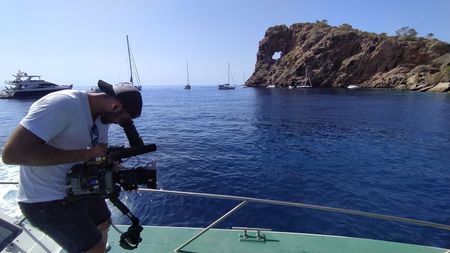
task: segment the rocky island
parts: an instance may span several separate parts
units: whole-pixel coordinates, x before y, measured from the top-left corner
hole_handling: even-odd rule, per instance
[[[416,33],[411,34],[404,31],[396,36],[389,36],[385,33],[378,34],[361,31],[346,24],[337,27],[331,26],[324,22],[317,21],[316,23],[298,23],[290,26],[280,25],[269,28],[260,42],[254,72],[246,82],[246,86],[261,87],[272,85],[279,87],[297,86],[305,83],[308,75],[313,87],[345,87],[352,85],[369,88],[389,88],[403,90],[432,91],[445,92],[450,91],[450,44],[428,36],[428,38],[416,37]]]

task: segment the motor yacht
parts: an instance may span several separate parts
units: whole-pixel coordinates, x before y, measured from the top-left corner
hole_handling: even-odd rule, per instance
[[[35,75],[29,75],[25,72],[19,71],[16,75],[12,75],[16,78],[11,81],[5,81],[5,88],[0,93],[0,98],[38,98],[55,91],[63,90],[68,89],[72,89],[72,85],[58,85],[54,83],[46,81],[40,78],[43,76]]]

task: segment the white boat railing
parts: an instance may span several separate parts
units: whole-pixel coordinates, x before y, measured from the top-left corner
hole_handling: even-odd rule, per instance
[[[436,223],[414,219],[400,217],[396,216],[386,215],[368,212],[339,208],[317,205],[313,205],[309,204],[294,202],[265,199],[238,196],[226,195],[203,193],[177,191],[165,190],[153,189],[139,188],[139,191],[147,192],[151,192],[162,193],[186,196],[203,197],[208,198],[223,199],[241,201],[266,204],[296,207],[326,211],[334,212],[353,215],[368,217],[377,219],[407,223],[424,226],[450,231],[450,225]]]
[[[396,216],[379,214],[370,212],[360,211],[348,209],[331,207],[319,205],[315,205],[296,202],[283,201],[267,199],[218,194],[204,193],[182,191],[178,191],[158,189],[139,188],[138,191],[143,192],[147,192],[167,194],[182,196],[196,197],[229,200],[240,201],[240,203],[232,209],[203,229],[191,238],[174,250],[174,252],[181,252],[182,249],[205,233],[212,228],[217,225],[243,206],[249,203],[254,203],[275,205],[295,207],[317,210],[339,213],[351,215],[367,217],[376,219],[406,223],[438,229],[450,231],[450,225],[443,224],[420,220],[400,217]],[[16,182],[0,182],[0,184],[19,184]]]
[[[142,192],[149,192],[169,194],[185,196],[208,198],[230,200],[241,201],[238,205],[205,228],[174,250],[174,252],[182,252],[182,249],[208,231],[233,213],[248,203],[255,203],[275,205],[287,206],[326,211],[346,214],[367,217],[383,220],[394,221],[429,227],[450,231],[450,225],[448,225],[413,219],[394,216],[354,210],[317,205],[294,202],[255,198],[238,196],[215,194],[178,191],[155,189],[139,188],[138,190]]]

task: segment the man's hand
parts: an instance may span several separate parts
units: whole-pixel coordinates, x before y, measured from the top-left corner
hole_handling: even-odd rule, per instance
[[[87,160],[92,160],[98,157],[106,156],[107,154],[107,144],[106,144],[100,143],[102,144],[99,144],[90,149],[89,150],[89,156]]]

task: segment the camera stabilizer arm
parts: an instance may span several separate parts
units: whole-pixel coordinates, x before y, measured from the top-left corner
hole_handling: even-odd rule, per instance
[[[120,124],[124,131],[129,142],[130,148],[124,149],[123,147],[116,150],[110,149],[108,151],[112,160],[120,163],[121,159],[155,151],[157,146],[154,144],[145,145],[135,127],[133,121],[129,120]],[[120,239],[120,246],[125,249],[130,250],[136,249],[142,240],[140,234],[143,229],[138,218],[133,214],[131,212],[128,207],[123,204],[118,197],[120,192],[120,186],[115,186],[116,189],[109,197],[110,202],[120,210],[125,215],[129,218],[132,224],[127,231],[121,234]],[[141,170],[140,173],[145,173],[145,175],[140,175],[139,178],[145,177],[149,178],[153,171],[147,171]],[[147,186],[151,188],[156,188],[156,181],[148,181]],[[137,184],[129,184],[128,188],[137,187]],[[122,185],[125,190],[129,190],[126,186]],[[131,182],[136,180],[127,180]]]
[[[128,207],[123,204],[119,199],[117,193],[109,197],[110,202],[115,206],[125,215],[129,218],[132,224],[127,231],[122,233],[120,237],[120,246],[125,249],[130,250],[137,249],[138,245],[142,240],[140,234],[144,228],[140,224],[139,219],[133,214],[131,212]]]

